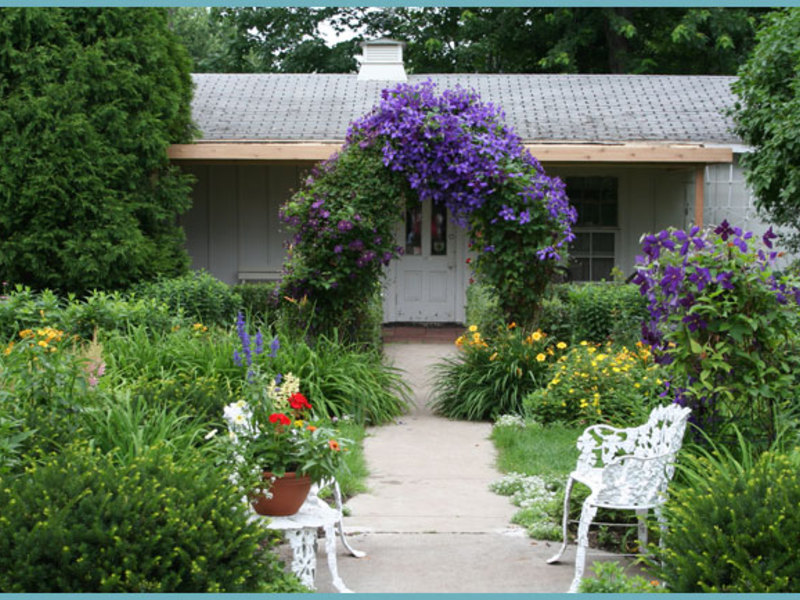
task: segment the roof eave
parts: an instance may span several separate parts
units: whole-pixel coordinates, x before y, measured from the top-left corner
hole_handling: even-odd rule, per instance
[[[574,142],[539,141],[524,143],[525,147],[542,163],[640,163],[694,164],[733,163],[733,145],[728,146],[719,144],[652,142]],[[342,148],[342,140],[303,141],[267,140],[216,140],[212,141],[200,141],[190,144],[174,144],[169,147],[168,156],[171,161],[188,162],[206,161],[219,162],[250,161],[274,162],[293,161],[316,161],[325,160]]]

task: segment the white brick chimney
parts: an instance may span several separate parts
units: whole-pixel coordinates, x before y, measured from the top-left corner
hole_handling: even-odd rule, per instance
[[[378,39],[361,43],[362,55],[354,57],[360,62],[360,68],[358,74],[358,80],[406,81],[407,78],[403,62],[403,49],[406,43],[386,38]]]

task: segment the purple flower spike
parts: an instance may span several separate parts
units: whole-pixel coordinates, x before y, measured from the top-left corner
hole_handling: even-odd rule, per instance
[[[275,336],[272,340],[270,344],[270,353],[267,355],[271,358],[275,358],[280,347],[280,344],[278,336]]]

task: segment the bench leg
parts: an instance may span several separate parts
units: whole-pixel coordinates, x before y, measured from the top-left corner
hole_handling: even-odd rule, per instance
[[[645,553],[648,543],[648,530],[646,516],[647,518],[648,509],[636,509],[635,512],[637,516],[637,525],[638,549],[639,553]]]
[[[316,528],[301,528],[303,529],[290,530],[285,533],[288,540],[293,554],[292,559],[291,570],[299,579],[303,585],[311,589],[315,589],[316,561]]]
[[[568,541],[568,528],[569,502],[571,493],[574,482],[573,478],[569,476],[565,492],[565,496],[564,500],[562,526],[563,534],[563,542],[557,554],[545,561],[549,564],[557,563],[561,558],[566,549]]]
[[[342,543],[346,550],[353,556],[357,558],[361,558],[366,556],[365,552],[353,548],[346,537],[344,531],[342,514],[343,516],[343,506],[340,487],[337,480],[333,480],[333,490],[335,502],[340,515],[340,517],[337,523],[337,529],[342,541]]]
[[[353,593],[346,586],[338,574],[338,568],[336,554],[336,537],[333,524],[325,527],[325,544],[328,566],[331,574],[333,587],[340,593]]]
[[[588,535],[589,527],[597,512],[598,508],[591,503],[594,499],[590,496],[584,503],[582,508],[577,537],[577,548],[575,562],[575,569],[574,578],[568,592],[573,593],[577,592],[584,571],[586,554],[588,546]]]

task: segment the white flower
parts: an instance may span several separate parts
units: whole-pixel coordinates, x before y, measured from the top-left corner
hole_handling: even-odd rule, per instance
[[[215,436],[218,432],[219,431],[215,428],[205,435],[204,438],[205,440],[209,440]]]

